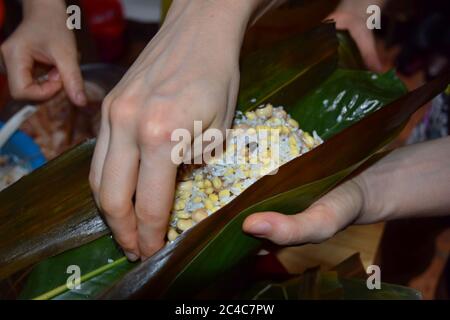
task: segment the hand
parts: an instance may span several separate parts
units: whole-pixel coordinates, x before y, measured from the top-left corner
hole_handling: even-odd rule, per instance
[[[365,1],[363,0],[344,0],[334,12],[327,18],[335,21],[337,30],[348,30],[350,34],[356,43],[358,48],[367,67],[371,70],[377,72],[383,72],[383,65],[377,52],[375,38],[372,30],[368,29],[366,23],[368,16],[366,12],[368,6],[375,3],[381,7],[384,1],[376,0]]]
[[[217,128],[223,131],[231,125],[234,113],[239,83],[238,61],[241,42],[252,11],[250,4],[258,2],[253,0],[244,2],[174,1],[163,26],[114,90],[105,99],[102,108],[102,123],[92,164],[90,178],[94,196],[117,240],[130,260],[145,259],[163,246],[173,199],[177,169],[170,156],[172,147],[171,134],[177,128],[188,129],[193,136],[194,120],[202,121],[204,129]]]
[[[350,224],[355,221],[363,210],[365,200],[363,182],[360,178],[356,178],[341,185],[327,194],[316,202],[303,212],[291,216],[273,212],[268,212],[256,213],[250,216],[244,221],[243,230],[248,233],[257,237],[267,239],[279,245],[294,245],[308,243],[319,243],[330,238],[336,233]]]
[[[66,11],[64,1],[58,0],[27,0],[23,1],[24,9],[24,19],[17,29],[1,46],[1,51],[7,72],[10,90],[13,98],[42,101],[50,98],[63,88],[65,89],[72,102],[76,105],[81,106],[86,104],[86,98],[81,74],[78,64],[76,43],[74,34],[66,27]],[[51,71],[44,77],[40,79],[33,78],[34,69],[37,63],[43,64],[52,67]]]

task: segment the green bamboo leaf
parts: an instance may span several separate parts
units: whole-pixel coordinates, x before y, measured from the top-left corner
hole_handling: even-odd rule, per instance
[[[127,261],[126,257],[123,257],[116,261],[118,262],[114,265],[106,266],[108,269],[97,276],[90,278],[86,279],[86,281],[82,280],[81,288],[76,290],[68,290],[63,293],[52,298],[52,299],[57,300],[81,300],[94,299],[100,295],[104,290],[119,279],[134,267],[134,264]],[[100,273],[102,270],[100,268],[95,271]]]
[[[365,69],[365,64],[355,42],[348,31],[339,31],[337,34],[339,42],[338,52],[339,54],[339,61],[338,65],[340,68],[361,70]]]
[[[248,208],[241,212],[216,234],[212,240],[208,242],[199,254],[191,260],[181,272],[175,276],[165,297],[174,298],[181,296],[189,296],[195,289],[200,290],[203,283],[210,283],[215,280],[217,276],[224,273],[240,263],[246,257],[257,252],[261,246],[262,240],[246,235],[242,230],[242,224],[246,217],[255,212],[270,211],[277,211],[286,214],[292,214],[302,211],[339,182],[359,167],[360,163],[343,170],[331,176],[297,188],[270,198]]]
[[[381,289],[377,290],[369,290],[365,280],[351,278],[353,279],[340,279],[340,283],[342,284],[343,288],[343,299],[348,300],[419,300],[423,298],[420,292],[414,289],[398,285],[383,283],[381,283]]]
[[[376,106],[379,107],[389,100],[378,92],[384,88],[390,90],[386,96],[393,95],[393,90],[390,88],[397,88],[397,95],[403,94],[403,87],[397,84],[400,82],[390,73],[386,75],[374,78],[372,73],[357,71],[338,70],[323,84],[327,90],[331,87],[329,99],[332,99],[345,89],[349,82],[356,81],[362,83],[361,79],[365,80],[365,86],[358,87],[359,91],[352,91],[354,95],[358,97],[357,101],[362,104],[353,106],[355,110],[362,109],[358,112],[358,117],[354,117],[347,121],[346,124],[357,121],[364,116],[365,112],[370,113],[375,109],[364,108],[366,100],[379,101]],[[311,108],[311,106],[318,105],[322,105],[321,101],[324,99],[324,90],[317,89],[311,92],[298,104],[298,108],[307,110],[301,118],[297,117],[298,120],[304,120],[312,126],[315,122],[318,127],[324,128],[329,125],[329,132],[338,133],[344,126],[336,126],[332,116],[324,119],[319,114],[323,111],[319,108]],[[235,259],[240,260],[256,248],[248,244],[241,245],[241,247],[250,249],[240,251],[240,256]],[[347,104],[346,99],[341,99],[336,104],[336,109],[341,110],[347,108]],[[220,273],[234,263],[232,258],[227,260],[232,264],[220,262],[222,269],[215,272]],[[306,208],[305,205],[309,205],[314,198],[302,206],[297,203],[293,206],[297,211],[301,208]],[[50,260],[42,263],[41,270],[44,270],[54,262]],[[48,289],[41,286],[37,283],[27,285],[44,291]],[[282,205],[280,209],[284,208],[283,212],[286,212],[289,201],[283,200]],[[65,298],[76,298],[80,295],[73,291],[73,296],[66,294]],[[118,280],[125,272],[118,272],[114,274]],[[100,287],[97,285],[88,283],[84,287]],[[271,203],[267,208],[274,210],[275,203]],[[98,293],[102,289],[89,289],[93,292]],[[375,90],[368,91],[367,88],[371,88],[370,82]],[[239,227],[228,226],[232,230]],[[259,241],[249,241],[259,245]],[[63,271],[58,273],[65,276]],[[314,193],[310,190],[308,191],[311,195]],[[295,110],[291,110],[293,113],[295,117]],[[361,90],[366,87],[366,91]],[[99,264],[100,269],[103,264]],[[191,285],[186,286],[190,289]],[[243,214],[241,220],[245,217]],[[37,271],[32,274],[34,274],[41,271]],[[65,278],[60,279],[62,282]]]
[[[108,229],[100,217],[90,193],[89,183],[86,178],[90,167],[90,161],[94,146],[94,141],[92,140],[62,155],[0,193],[0,232],[2,236],[0,240],[0,280],[47,257],[81,245],[89,242],[107,233]],[[81,65],[82,76],[85,80],[96,84],[106,91],[111,90],[124,74],[124,70],[120,67],[112,65],[96,64]],[[3,111],[5,116],[15,113],[23,102],[10,102]]]

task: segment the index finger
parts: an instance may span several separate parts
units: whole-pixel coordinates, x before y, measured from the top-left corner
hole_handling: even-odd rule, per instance
[[[171,161],[170,154],[171,146],[167,145],[156,150],[144,146],[141,151],[141,158],[137,188],[136,193],[136,205],[135,210],[137,218],[139,248],[142,260],[148,258],[164,245],[169,218],[170,211],[172,207],[174,194],[177,166]]]

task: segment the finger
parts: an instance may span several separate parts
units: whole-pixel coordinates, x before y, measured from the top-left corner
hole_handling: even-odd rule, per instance
[[[120,128],[114,127],[111,131],[111,136],[110,145],[105,159],[101,181],[99,198],[101,208],[116,240],[122,248],[127,256],[131,260],[137,260],[140,254],[138,246],[136,220],[133,203],[133,197],[137,180],[139,157],[138,148],[125,132],[121,131]]]
[[[291,245],[311,242],[316,243],[323,241],[333,236],[335,233],[354,221],[362,209],[363,203],[363,194],[361,189],[358,184],[354,180],[350,180],[330,192],[316,202],[303,212],[293,216],[289,216],[273,212],[267,212],[257,213],[250,216],[244,221],[243,230],[255,236],[265,238],[281,245]]]
[[[75,52],[68,54],[65,52],[60,52],[55,58],[56,63],[57,67],[62,79],[64,87],[70,99],[75,105],[80,106],[85,106],[87,103],[87,98],[85,92],[84,84],[77,58],[77,56]]]
[[[138,227],[139,245],[142,259],[146,259],[152,255],[163,246],[169,218],[169,214],[173,203],[177,166],[170,160],[170,147],[163,147],[156,151],[149,148],[142,147],[141,152],[141,159],[137,189],[136,194],[136,211]]]
[[[61,82],[53,78],[43,82],[38,82],[32,77],[33,64],[34,62],[32,57],[22,52],[17,51],[5,55],[4,57],[6,65],[11,94],[16,99],[41,100],[46,100],[50,98],[60,90],[62,86]]]
[[[367,67],[371,70],[377,72],[383,72],[383,66],[377,51],[375,37],[372,31],[371,31],[364,25],[360,25],[348,29],[356,43],[361,53],[363,59]]]

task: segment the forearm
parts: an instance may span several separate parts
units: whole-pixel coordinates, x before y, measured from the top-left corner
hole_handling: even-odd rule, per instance
[[[450,136],[446,138],[397,149],[360,175],[356,179],[364,194],[364,205],[360,215],[356,222],[364,224],[380,221],[411,217],[446,215],[450,214]]]

